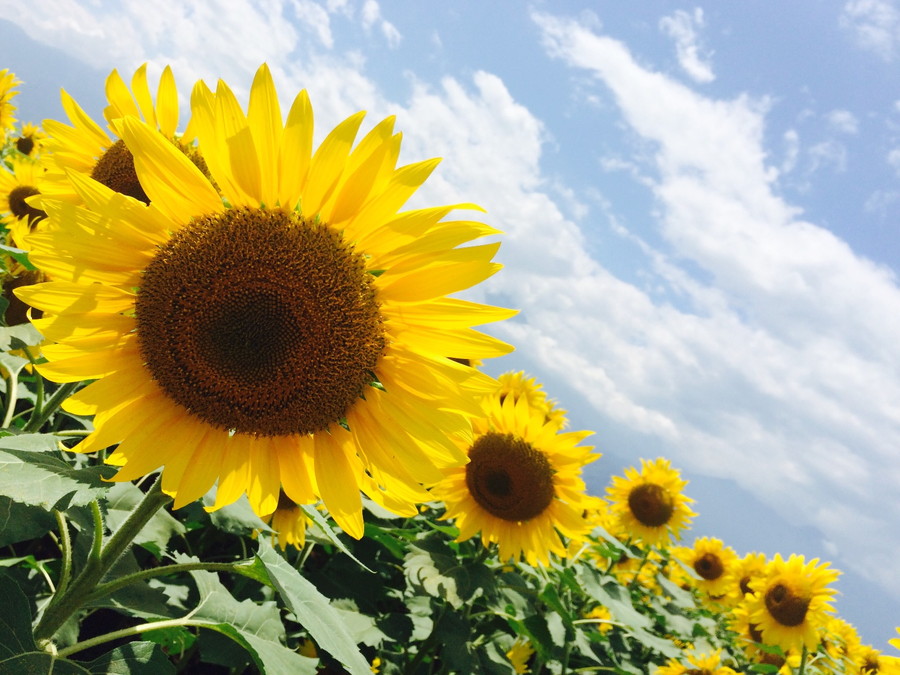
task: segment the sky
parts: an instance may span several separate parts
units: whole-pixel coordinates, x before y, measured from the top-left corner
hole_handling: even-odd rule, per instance
[[[900,0],[813,0],[743,3],[602,0],[409,2],[362,0],[156,0],[153,10],[135,0],[0,0],[2,62],[25,82],[17,100],[20,120],[64,119],[58,93],[63,87],[96,119],[101,119],[105,78],[114,67],[126,78],[145,61],[154,83],[165,64],[171,65],[186,105],[190,87],[200,77],[212,86],[221,77],[243,98],[259,65],[268,62],[286,107],[302,87],[311,93],[319,139],[336,123],[362,108],[370,125],[392,114],[404,135],[401,161],[445,158],[410,206],[474,202],[486,208],[485,220],[502,231],[501,272],[469,294],[470,298],[520,309],[518,317],[489,329],[517,346],[514,354],[484,365],[491,374],[524,369],[570,414],[571,428],[594,430],[593,443],[604,456],[585,470],[589,491],[602,495],[610,478],[644,458],[667,457],[682,471],[699,515],[686,538],[717,536],[741,555],[753,551],[821,557],[841,571],[836,609],[874,647],[900,656],[888,643],[900,621],[900,248]]]

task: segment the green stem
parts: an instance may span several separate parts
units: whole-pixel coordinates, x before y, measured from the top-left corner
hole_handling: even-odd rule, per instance
[[[172,499],[161,491],[160,480],[157,480],[134,510],[103,546],[102,543],[102,526],[95,529],[94,544],[84,567],[65,593],[55,595],[46,608],[34,631],[35,640],[40,644],[51,639],[68,618],[77,612],[96,588],[98,583],[131,544],[140,531],[159,509]],[[93,505],[96,525],[99,506]]]
[[[32,416],[25,425],[23,431],[28,432],[37,432],[51,416],[57,411],[64,400],[73,393],[80,383],[78,382],[63,383],[45,403],[41,408],[36,406]]]
[[[57,595],[65,592],[71,579],[72,550],[67,521],[64,513],[58,510],[53,510],[60,532],[61,567],[60,576],[56,591]]]
[[[802,651],[801,659],[800,664],[798,671],[798,675],[804,675],[805,669],[806,664],[808,656],[808,651],[806,645],[804,644]]]
[[[17,400],[17,387],[18,389],[17,377],[10,375],[5,378],[6,384],[6,393],[5,410],[1,428],[7,428],[11,423],[14,413]]]
[[[198,570],[231,572],[235,572],[235,565],[231,563],[196,562],[167,565],[149,569],[126,575],[108,583],[97,585],[93,591],[85,598],[85,604],[101,598],[108,596],[126,586],[155,577]]]
[[[174,627],[187,626],[199,626],[208,625],[208,622],[199,621],[186,618],[182,618],[145,623],[94,637],[58,650],[57,655],[61,657],[65,657],[83,650],[118,639],[137,635],[151,631]]]

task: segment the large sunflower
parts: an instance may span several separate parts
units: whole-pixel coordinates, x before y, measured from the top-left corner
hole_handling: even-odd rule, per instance
[[[523,555],[530,564],[548,561],[550,552],[565,557],[567,548],[559,535],[577,539],[592,530],[592,522],[581,515],[593,502],[585,493],[585,485],[580,475],[582,466],[598,458],[599,454],[591,454],[592,447],[577,444],[593,432],[560,432],[557,423],[546,420],[543,410],[530,407],[526,398],[502,397],[496,391],[482,399],[483,416],[474,420],[475,439],[467,448],[469,463],[462,467],[447,469],[445,479],[432,487],[432,493],[446,504],[447,511],[442,518],[454,518],[460,531],[459,540],[466,540],[480,531],[483,544],[498,543],[500,558],[505,561]]]
[[[445,357],[450,354],[487,359],[512,349],[470,327],[510,317],[515,312],[446,297],[496,273],[496,244],[456,248],[463,243],[496,231],[481,222],[441,220],[456,207],[444,206],[397,213],[438,164],[431,160],[396,168],[400,141],[387,118],[353,147],[363,112],[344,120],[313,153],[313,117],[306,92],[298,94],[284,124],[269,68],[262,66],[253,81],[247,115],[222,81],[214,95],[201,81],[191,99],[200,144],[215,184],[155,128],[129,115],[117,123],[150,204],[120,194],[81,173],[69,174],[84,207],[41,195],[51,228],[31,237],[33,262],[57,281],[18,291],[28,303],[54,315],[35,323],[57,345],[46,347],[42,374],[58,382],[97,380],[68,399],[64,408],[78,415],[94,415],[95,431],[73,450],[87,453],[120,443],[107,461],[120,467],[116,480],[132,480],[164,465],[162,489],[175,496],[176,508],[199,498],[218,480],[216,508],[247,494],[258,515],[275,511],[281,488],[296,504],[322,500],[339,525],[356,538],[363,534],[360,489],[392,511],[411,515],[425,494],[419,483],[437,481],[443,468],[463,464],[466,455],[452,438],[471,436],[469,418],[480,411],[472,391],[493,385],[489,377]]]
[[[19,93],[16,87],[22,82],[11,72],[7,68],[0,71],[0,133],[5,141],[7,131],[12,130],[16,121],[15,114],[16,108],[11,100]]]
[[[607,488],[607,495],[612,504],[612,509],[619,519],[621,526],[629,535],[650,545],[667,545],[673,537],[680,538],[681,530],[689,527],[690,521],[696,514],[689,506],[694,500],[686,496],[682,492],[688,482],[680,478],[679,472],[671,467],[669,460],[661,458],[651,461],[641,459],[641,471],[631,466],[625,472],[625,477],[614,476],[612,485]]]
[[[176,137],[179,117],[177,88],[171,70],[168,66],[162,72],[155,100],[149,88],[145,63],[133,75],[130,90],[116,70],[112,70],[106,81],[107,108],[103,111],[112,133],[108,133],[84,111],[72,97],[63,90],[61,94],[62,105],[71,125],[55,120],[45,120],[43,125],[49,137],[45,142],[46,149],[51,153],[55,164],[48,172],[43,186],[43,192],[54,198],[82,204],[80,194],[67,177],[72,171],[87,175],[116,191],[147,203],[148,197],[135,172],[131,151],[113,128],[116,120],[128,116],[140,117],[171,142],[180,142],[192,139],[188,134],[180,140]]]
[[[810,652],[816,649],[820,640],[819,629],[834,610],[830,603],[831,597],[836,591],[829,586],[837,579],[839,572],[829,568],[829,563],[820,563],[816,558],[807,563],[803,556],[792,554],[786,561],[778,553],[766,566],[764,575],[749,582],[754,595],[748,597],[749,621],[756,625],[765,643],[779,646],[785,650],[792,648],[799,649],[805,645]]]

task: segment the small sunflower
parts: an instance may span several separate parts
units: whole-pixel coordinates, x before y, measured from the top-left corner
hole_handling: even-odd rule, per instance
[[[466,461],[455,439],[472,435],[468,418],[481,412],[473,394],[494,384],[486,375],[445,358],[448,353],[485,359],[507,353],[512,348],[471,328],[511,316],[516,312],[446,297],[484,280],[500,268],[491,260],[499,245],[456,246],[497,231],[478,221],[443,221],[454,205],[398,212],[436,166],[435,159],[396,168],[401,142],[390,117],[354,145],[363,112],[346,119],[313,151],[313,114],[306,92],[299,93],[284,123],[268,67],[262,66],[253,81],[247,115],[222,81],[215,94],[201,82],[195,87],[192,106],[200,145],[218,188],[155,127],[129,115],[117,123],[151,204],[123,195],[82,173],[69,174],[82,206],[41,194],[50,226],[31,237],[31,260],[55,281],[18,291],[27,303],[53,315],[34,323],[44,336],[59,343],[45,347],[42,375],[59,382],[97,380],[70,397],[63,407],[77,415],[94,415],[94,431],[73,449],[89,453],[119,443],[107,462],[121,467],[115,480],[132,480],[164,466],[162,489],[174,496],[176,508],[198,499],[218,481],[216,509],[246,494],[257,515],[275,512],[281,490],[296,504],[323,502],[331,516],[353,537],[363,536],[361,490],[393,512],[411,516],[427,494],[420,484],[437,480],[443,469]]]
[[[881,651],[869,646],[862,646],[855,662],[859,675],[900,675],[900,658],[883,655]]]
[[[2,224],[11,234],[10,245],[19,248],[25,248],[25,239],[38,223],[46,217],[45,212],[31,204],[29,198],[42,193],[38,186],[43,173],[43,165],[28,158],[12,157],[8,159],[11,165],[11,171],[0,169],[0,214],[2,214]]]
[[[154,101],[147,80],[146,63],[134,73],[130,92],[118,72],[114,69],[106,79],[106,95],[109,104],[104,111],[112,135],[93,120],[64,89],[61,95],[62,105],[71,125],[54,120],[44,120],[44,128],[49,135],[46,146],[55,164],[49,168],[42,191],[49,196],[78,204],[83,203],[79,191],[69,180],[69,173],[73,171],[90,177],[115,191],[147,203],[149,199],[137,175],[131,151],[115,130],[114,122],[127,116],[138,117],[144,120],[170,142],[175,142],[179,116],[177,88],[171,70],[167,65],[162,74]]]
[[[803,556],[791,555],[787,561],[778,554],[767,564],[764,576],[751,581],[750,586],[755,595],[748,597],[750,613],[749,620],[757,626],[765,643],[779,646],[783,649],[799,649],[805,645],[809,651],[814,651],[820,642],[819,627],[825,624],[828,614],[835,612],[830,602],[835,590],[829,587],[837,578],[839,573],[817,559],[806,562]]]
[[[652,461],[642,460],[640,473],[633,466],[625,470],[625,477],[613,477],[613,484],[606,491],[623,529],[631,536],[649,545],[667,545],[673,538],[680,538],[681,531],[689,526],[690,520],[696,515],[688,505],[694,501],[682,493],[687,481],[681,479],[678,471],[671,468],[669,459],[659,458]]]
[[[548,399],[542,385],[534,377],[529,378],[523,371],[503,373],[498,377],[499,389],[499,395],[503,398],[510,395],[516,399],[522,397],[526,398],[530,406],[534,409],[544,412],[547,421],[556,423],[561,430],[567,426],[566,411],[558,408],[555,401]]]
[[[602,605],[598,605],[586,613],[583,618],[591,620],[596,623],[596,628],[602,635],[612,630],[617,624],[608,608]]]
[[[726,594],[729,590],[730,572],[737,562],[737,555],[733,549],[727,546],[719,539],[711,537],[703,537],[695,540],[693,547],[680,547],[675,553],[700,578],[694,579],[694,586],[704,594],[709,599],[717,600]]]
[[[589,447],[577,445],[592,432],[560,432],[554,423],[546,421],[543,412],[531,408],[525,398],[502,397],[495,392],[482,399],[483,416],[473,421],[475,438],[466,451],[470,462],[464,466],[445,470],[445,479],[432,487],[432,494],[445,502],[447,509],[442,519],[454,518],[460,531],[459,541],[468,539],[480,531],[484,546],[496,541],[502,561],[523,555],[530,564],[548,562],[550,552],[565,557],[567,550],[559,535],[579,539],[592,529],[590,521],[582,516],[587,498],[584,483],[580,475],[582,466],[598,458]]]
[[[656,675],[737,675],[737,671],[727,666],[722,664],[722,649],[707,653],[685,653],[682,659],[670,659],[667,664],[657,669]]]
[[[860,660],[863,647],[857,631],[850,623],[838,617],[828,617],[822,635],[822,646],[830,658],[844,671],[848,665],[856,663]]]
[[[8,131],[13,130],[16,122],[15,114],[16,106],[12,103],[12,99],[19,93],[16,87],[22,83],[7,68],[0,71],[0,130],[3,134],[4,140]]]
[[[767,649],[775,645],[767,645],[764,641],[758,625],[754,624],[750,619],[750,610],[748,602],[745,600],[731,610],[727,615],[727,620],[730,630],[737,634],[736,643],[743,651],[747,658],[756,663],[776,666],[780,669],[787,664],[783,649],[781,654],[775,652],[780,650]],[[788,655],[796,653],[788,650]]]
[[[13,144],[18,152],[34,159],[40,156],[46,139],[47,135],[39,126],[29,123],[24,123],[21,128],[21,133],[14,139]]]
[[[753,552],[744,556],[735,562],[728,571],[729,576],[727,593],[732,604],[737,604],[744,600],[745,596],[752,593],[750,581],[763,575],[767,561],[765,553]]]
[[[279,546],[283,550],[290,546],[300,549],[304,546],[306,529],[308,522],[308,517],[302,508],[282,491],[279,494],[278,503],[274,512],[264,518],[275,532],[275,537]]]
[[[512,646],[506,653],[507,658],[513,666],[514,670],[517,675],[525,674],[530,672],[528,663],[535,651],[528,640],[523,638],[519,638],[514,642]]]

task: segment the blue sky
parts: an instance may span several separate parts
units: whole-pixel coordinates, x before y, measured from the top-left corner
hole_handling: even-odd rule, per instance
[[[369,110],[369,124],[394,113],[404,134],[403,160],[445,157],[415,204],[476,202],[488,209],[487,221],[505,232],[500,257],[506,268],[473,294],[476,298],[521,309],[519,317],[492,330],[517,345],[516,354],[486,366],[492,373],[521,368],[538,377],[571,416],[573,427],[592,429],[603,458],[589,467],[588,484],[595,493],[641,457],[668,456],[686,475],[700,516],[688,536],[717,535],[741,554],[754,550],[821,557],[840,569],[838,613],[859,629],[865,642],[896,655],[886,643],[900,623],[900,335],[900,2],[896,0],[807,0],[792,3],[562,2],[375,2],[371,0],[157,1],[151,13],[144,2],[0,0],[0,37],[8,66],[26,83],[17,101],[23,121],[61,117],[58,90],[64,87],[98,120],[103,106],[103,79],[115,67],[126,77],[145,61],[154,77],[170,63],[184,95],[197,78],[222,79],[244,94],[258,65],[267,60],[286,103],[304,86],[311,94],[320,133],[358,109]]]

